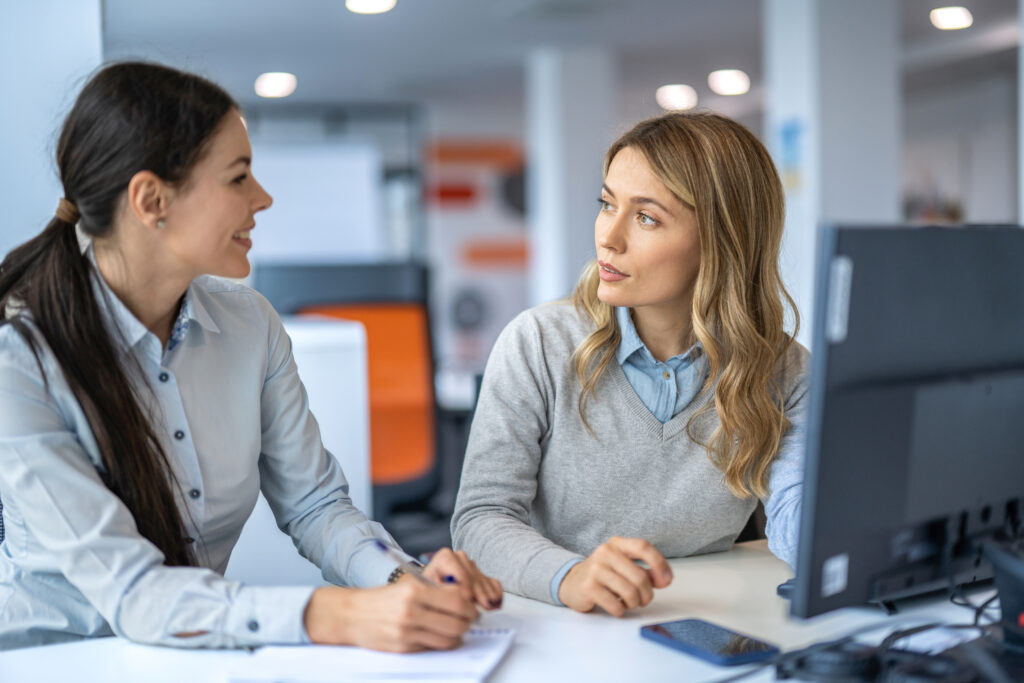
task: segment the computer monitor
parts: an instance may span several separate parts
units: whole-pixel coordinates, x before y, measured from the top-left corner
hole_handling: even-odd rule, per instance
[[[791,613],[805,618],[845,606],[891,600],[993,577],[993,561],[1005,571],[997,579],[1004,613],[1022,610],[1024,581],[1024,369],[1024,229],[1013,227],[894,227],[834,226],[822,230],[818,257],[802,521]]]

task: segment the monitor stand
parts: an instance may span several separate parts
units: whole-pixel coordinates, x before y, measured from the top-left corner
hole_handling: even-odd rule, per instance
[[[983,556],[992,564],[997,592],[999,596],[1004,648],[1009,652],[1024,657],[1024,550],[1024,541],[1018,540],[987,541],[983,548]]]

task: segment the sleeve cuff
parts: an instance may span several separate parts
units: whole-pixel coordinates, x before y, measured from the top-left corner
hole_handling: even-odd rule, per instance
[[[560,585],[569,571],[577,564],[583,561],[581,558],[573,558],[564,564],[556,573],[553,577],[550,584],[550,595],[554,604],[561,606],[565,606],[560,600],[558,596]]]
[[[304,626],[304,613],[313,591],[314,587],[251,587],[243,586],[239,591],[224,625],[224,633],[233,636],[238,645],[288,644],[308,643],[309,639]]]
[[[362,543],[360,547],[348,560],[349,571],[348,573],[349,585],[363,588],[385,585],[389,576],[398,564],[390,555],[380,551],[376,546],[376,539],[370,539],[369,542]],[[408,562],[419,563],[395,544],[388,543],[398,554]]]

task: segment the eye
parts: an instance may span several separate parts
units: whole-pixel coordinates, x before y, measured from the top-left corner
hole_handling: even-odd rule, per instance
[[[242,174],[232,179],[231,183],[238,185],[242,184],[248,176],[247,174]]]
[[[647,214],[642,212],[637,212],[637,221],[641,224],[647,226],[657,226],[660,224],[658,220]]]
[[[602,198],[598,198],[598,203],[601,211],[611,211],[614,207],[607,201]]]

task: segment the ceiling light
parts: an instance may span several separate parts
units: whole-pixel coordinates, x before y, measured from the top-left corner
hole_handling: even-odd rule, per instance
[[[688,85],[682,84],[671,84],[662,86],[656,89],[655,98],[657,103],[663,109],[671,111],[689,110],[695,107],[698,100],[698,96],[694,88]]]
[[[930,13],[930,19],[932,24],[937,28],[943,30],[954,30],[963,29],[971,26],[973,22],[973,17],[971,13],[967,8],[959,6],[952,6],[933,9]]]
[[[379,14],[392,10],[396,4],[396,0],[346,0],[345,5],[348,10],[354,13],[361,14]]]
[[[740,70],[734,69],[716,70],[708,75],[708,84],[712,91],[720,95],[740,95],[749,91],[750,85],[750,80],[746,73]]]
[[[266,98],[280,98],[289,96],[295,91],[297,84],[297,80],[296,76],[290,73],[280,72],[268,72],[260,75],[255,82],[255,91],[257,95]]]

